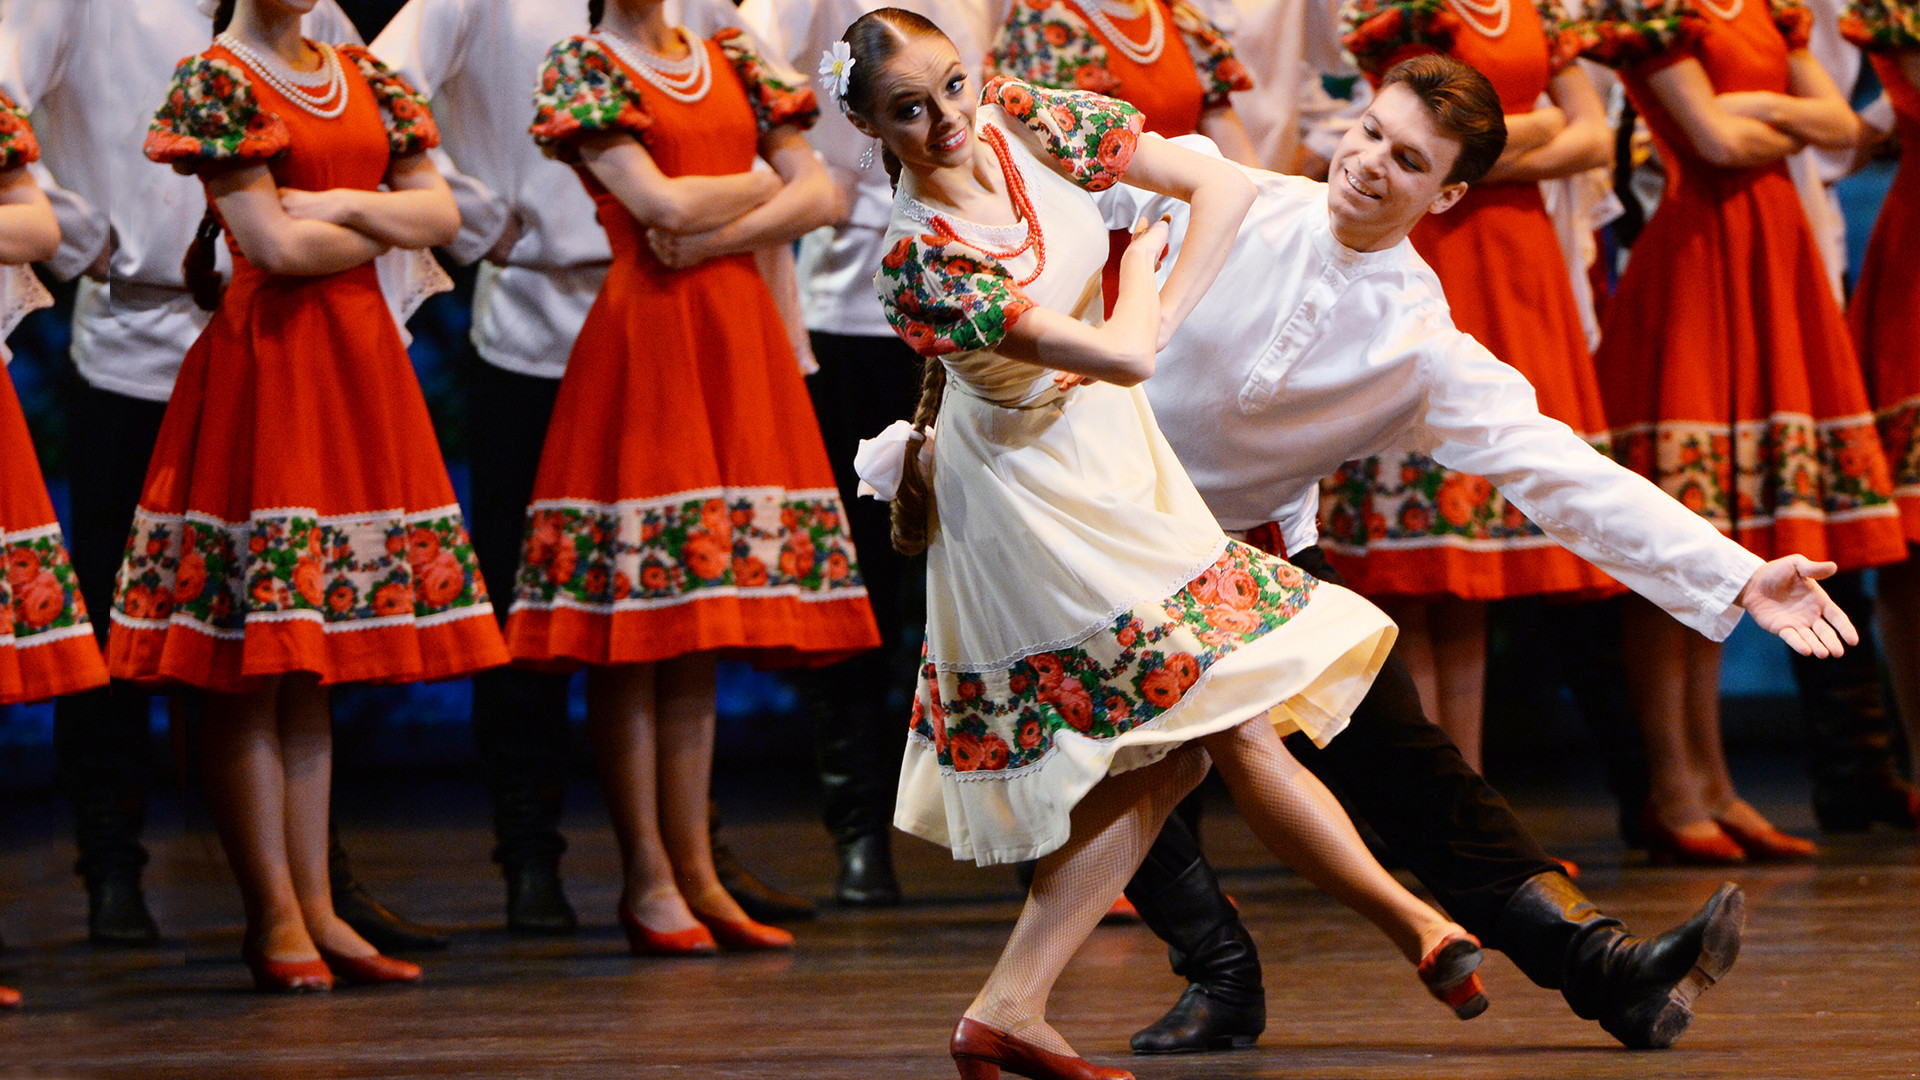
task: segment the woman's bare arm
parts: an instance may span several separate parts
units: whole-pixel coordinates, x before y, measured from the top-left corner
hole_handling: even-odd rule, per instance
[[[1559,132],[1538,147],[1516,151],[1511,143],[1485,179],[1489,182],[1542,180],[1558,178],[1613,164],[1613,133],[1608,124],[1605,105],[1589,77],[1576,62],[1557,72],[1549,84],[1548,93],[1564,122]]]
[[[1009,358],[1024,360],[1076,376],[1128,386],[1143,382],[1153,374],[1163,308],[1161,294],[1156,292],[1155,268],[1169,232],[1164,222],[1139,229],[1121,261],[1119,291],[1113,315],[1098,327],[1061,312],[1035,307],[1020,316],[996,350]]]
[[[1789,53],[1789,93],[1754,91],[1719,94],[1719,104],[1725,111],[1762,122],[1802,142],[1831,149],[1849,149],[1861,138],[1861,123],[1829,76],[1809,51],[1803,48]]]
[[[762,141],[762,154],[783,184],[772,198],[731,221],[702,232],[684,234],[659,228],[649,232],[649,243],[664,265],[675,268],[693,265],[708,258],[754,250],[770,245],[788,243],[819,227],[834,223],[839,197],[831,177],[812,148],[795,128],[785,125],[772,129]]]
[[[59,248],[61,236],[56,218],[48,199],[23,165],[0,171],[0,264],[22,264],[51,258]]]
[[[303,276],[325,275],[357,267],[383,254],[390,247],[361,232],[329,222],[291,217],[282,205],[281,194],[266,165],[248,165],[207,177],[207,187],[237,245],[248,261],[267,273]]]
[[[339,188],[315,192],[282,189],[281,202],[288,215],[296,219],[326,222],[356,231],[390,247],[425,248],[450,243],[459,231],[459,212],[448,184],[424,153],[397,158],[390,166],[386,191]]]
[[[1703,66],[1696,59],[1688,58],[1663,68],[1650,76],[1647,82],[1661,104],[1669,111],[1696,153],[1706,161],[1725,168],[1751,168],[1779,161],[1801,149],[1805,142],[1766,123],[1728,110],[1714,91]]]
[[[583,139],[579,148],[584,165],[641,224],[678,233],[699,232],[729,223],[772,199],[784,185],[777,173],[754,171],[715,176],[666,176],[638,141],[626,133],[610,133]]]

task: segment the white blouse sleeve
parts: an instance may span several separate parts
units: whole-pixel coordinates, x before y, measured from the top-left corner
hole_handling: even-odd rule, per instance
[[[1762,561],[1647,480],[1603,456],[1562,423],[1540,414],[1532,385],[1468,335],[1453,328],[1441,312],[1446,327],[1425,335],[1427,400],[1424,427],[1431,444],[1430,455],[1448,468],[1484,476],[1551,537],[1714,641],[1724,640],[1744,613],[1733,601]]]

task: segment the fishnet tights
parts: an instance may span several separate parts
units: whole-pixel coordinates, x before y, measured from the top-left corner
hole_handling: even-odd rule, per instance
[[[1450,934],[1463,931],[1410,893],[1382,868],[1360,839],[1346,813],[1324,785],[1288,752],[1270,723],[1261,718],[1199,740],[1206,747],[1240,811],[1257,838],[1293,870],[1379,927],[1414,964]]]
[[[1073,1054],[1071,1046],[1044,1021],[1048,996],[1063,968],[1112,905],[1139,866],[1171,810],[1206,776],[1208,756],[1199,746],[1189,742],[1151,766],[1104,778],[1076,805],[1071,815],[1071,837],[1066,845],[1039,861],[1027,902],[991,975],[966,1015],[1055,1053]]]

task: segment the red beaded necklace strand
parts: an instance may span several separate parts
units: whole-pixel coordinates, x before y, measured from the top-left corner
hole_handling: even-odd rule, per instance
[[[1027,236],[1023,242],[1010,249],[998,250],[960,237],[940,215],[932,215],[936,234],[942,242],[954,242],[970,247],[998,261],[1005,262],[1031,249],[1037,261],[1031,275],[1017,281],[1018,286],[1031,285],[1044,272],[1046,261],[1044,237],[1021,171],[1012,160],[1003,135],[992,125],[982,125],[982,136],[993,150],[1002,170],[1013,207],[1027,225]]]

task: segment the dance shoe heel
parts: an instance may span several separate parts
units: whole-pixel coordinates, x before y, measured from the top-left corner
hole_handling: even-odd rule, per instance
[[[342,981],[361,984],[389,984],[412,983],[420,980],[423,972],[419,965],[377,954],[361,957],[348,957],[322,949],[321,958]]]
[[[1819,848],[1814,842],[1784,833],[1770,826],[1757,830],[1743,827],[1727,820],[1716,818],[1715,823],[1743,853],[1747,860],[1770,862],[1810,860],[1818,856]]]
[[[0,985],[0,1009],[10,1009],[19,1007],[22,1002],[22,996],[18,991]]]
[[[1050,1052],[975,1020],[964,1018],[958,1023],[950,1042],[950,1051],[962,1080],[999,1080],[1002,1070],[1033,1080],[1135,1080],[1134,1074],[1125,1070],[1093,1065],[1082,1058]]]
[[[754,921],[750,919],[734,922],[711,917],[695,912],[695,916],[705,927],[719,946],[731,951],[765,951],[791,948],[795,940],[794,935],[783,929]]]
[[[1490,1004],[1476,970],[1484,958],[1480,942],[1470,934],[1452,935],[1435,947],[1418,963],[1417,974],[1432,995],[1452,1009],[1457,1018],[1468,1021],[1486,1011]]]
[[[332,990],[336,977],[324,959],[300,961],[278,961],[267,957],[264,952],[250,946],[243,949],[243,958],[251,973],[254,987],[257,991],[273,993],[323,992]]]
[[[625,932],[631,953],[636,956],[708,956],[718,953],[718,945],[712,932],[703,924],[683,930],[667,933],[651,930],[623,905],[617,911],[619,921]]]
[[[1711,866],[1740,864],[1746,861],[1748,852],[1717,824],[1713,835],[1703,838],[1690,837],[1677,832],[1659,819],[1652,804],[1644,804],[1641,816],[1641,825],[1651,863],[1656,866],[1683,865]]]

